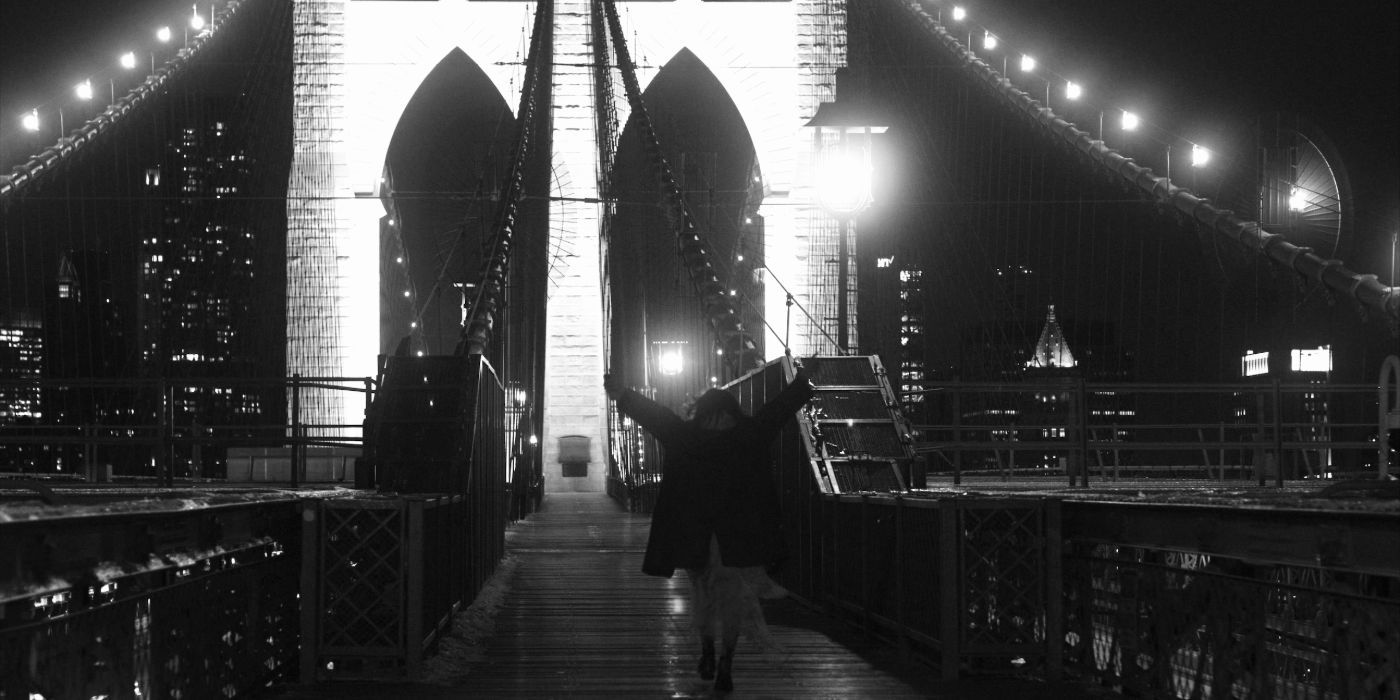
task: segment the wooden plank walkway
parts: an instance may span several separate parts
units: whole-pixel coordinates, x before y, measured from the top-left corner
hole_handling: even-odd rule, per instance
[[[784,653],[766,656],[747,640],[741,640],[734,668],[735,691],[717,694],[695,674],[698,646],[688,631],[688,585],[683,573],[669,580],[642,575],[640,568],[650,517],[628,514],[603,494],[551,494],[540,512],[513,526],[506,537],[510,564],[503,570],[503,596],[481,650],[454,662],[461,668],[447,670],[446,683],[325,683],[309,688],[283,688],[275,696],[287,700],[383,698],[735,698],[1013,698],[1020,700],[1099,697],[1072,686],[1022,680],[938,681],[933,669],[902,660],[885,644],[865,640],[857,630],[815,614],[793,601],[765,602],[771,632]],[[443,681],[442,658],[428,664]]]

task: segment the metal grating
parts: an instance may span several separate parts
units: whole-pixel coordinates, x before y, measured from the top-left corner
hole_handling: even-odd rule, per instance
[[[898,472],[893,462],[873,461],[848,461],[846,462],[832,462],[831,467],[832,474],[841,493],[858,492],[896,492],[905,490]]]
[[[1004,507],[994,508],[965,507],[961,510],[962,518],[961,560],[964,568],[964,603],[962,607],[968,653],[976,654],[981,650],[1007,651],[1016,647],[1025,647],[1027,651],[1040,652],[1044,637],[1044,554],[1041,508]]]
[[[886,421],[875,423],[862,423],[848,424],[840,422],[822,422],[819,427],[823,454],[829,458],[856,457],[883,457],[893,459],[904,458],[906,447],[892,422]]]
[[[405,632],[403,625],[405,553],[403,547],[406,526],[402,511],[398,508],[350,508],[332,507],[323,508],[323,567],[322,596],[324,615],[321,630],[321,644],[330,651],[397,649],[402,646]]]
[[[822,392],[813,397],[810,404],[813,413],[825,419],[836,420],[868,418],[875,419],[888,419],[889,409],[883,396],[878,390],[860,391],[848,391],[832,390]]]
[[[1341,698],[1394,698],[1400,691],[1400,673],[1396,665],[1396,629],[1400,629],[1400,598],[1396,579],[1311,567],[1259,563],[1226,557],[1132,546],[1072,542],[1065,555],[1065,664],[1082,674],[1142,697]]]

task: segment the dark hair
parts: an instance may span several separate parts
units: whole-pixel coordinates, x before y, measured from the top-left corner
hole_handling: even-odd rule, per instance
[[[710,389],[697,399],[693,408],[693,418],[698,421],[702,421],[712,416],[727,412],[739,419],[745,415],[737,399],[729,392],[719,389]]]

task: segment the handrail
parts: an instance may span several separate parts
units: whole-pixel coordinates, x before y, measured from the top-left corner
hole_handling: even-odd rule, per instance
[[[1400,323],[1400,288],[1381,284],[1376,275],[1358,273],[1348,269],[1338,260],[1327,260],[1313,253],[1310,249],[1292,244],[1279,234],[1269,232],[1258,222],[1240,218],[1230,211],[1213,206],[1207,200],[1137,164],[1058,115],[975,55],[914,0],[904,0],[901,5],[947,53],[961,63],[973,79],[986,86],[1010,106],[1038,123],[1051,138],[1059,140],[1087,156],[1098,167],[1147,197],[1176,211],[1200,227],[1240,243],[1247,249],[1277,264],[1323,284],[1386,316],[1393,323]]]
[[[208,31],[198,34],[172,59],[100,114],[87,122],[71,135],[60,135],[55,144],[14,168],[11,174],[0,174],[0,202],[20,195],[26,188],[35,186],[40,178],[109,131],[137,109],[158,96],[187,69],[189,64],[227,24],[228,19],[237,15],[245,0],[228,0],[224,13],[212,16]]]

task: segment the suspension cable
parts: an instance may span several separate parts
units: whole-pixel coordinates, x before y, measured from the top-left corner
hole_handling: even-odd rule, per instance
[[[61,134],[55,145],[15,167],[12,173],[0,174],[0,202],[18,195],[25,190],[36,185],[59,165],[112,130],[114,126],[168,91],[173,81],[187,71],[193,59],[202,53],[221,35],[227,22],[213,22],[211,16],[211,24],[208,30],[191,39],[188,47],[179,51],[178,55],[150,75],[145,81],[74,132],[71,136]],[[225,13],[229,16],[236,14],[244,0],[229,0]]]
[[[491,243],[491,254],[484,259],[476,296],[472,303],[457,354],[485,354],[490,343],[497,313],[503,306],[517,214],[522,200],[526,166],[539,127],[537,120],[548,118],[541,115],[542,85],[547,89],[552,81],[553,0],[542,0],[537,6],[528,59],[528,67],[523,83],[518,112],[518,123],[511,165],[504,182]]]
[[[600,4],[605,14],[628,102],[639,129],[643,144],[663,193],[661,206],[678,239],[679,254],[686,268],[691,284],[700,297],[703,313],[717,337],[726,357],[736,364],[739,373],[758,367],[762,360],[752,339],[740,320],[715,272],[706,243],[702,240],[699,227],[688,206],[674,174],[664,155],[662,146],[643,100],[635,67],[629,52],[614,0],[602,0]]]
[[[1090,159],[1093,165],[1162,205],[1163,211],[1172,211],[1204,229],[1238,242],[1247,249],[1281,267],[1287,268],[1343,293],[1363,305],[1379,311],[1393,323],[1400,323],[1400,287],[1383,285],[1374,274],[1359,274],[1348,269],[1338,260],[1326,260],[1306,248],[1291,244],[1282,235],[1266,231],[1260,222],[1240,218],[1230,211],[1215,207],[1204,198],[1171,183],[1169,178],[1156,176],[1151,169],[1140,166],[1058,115],[1046,105],[1019,88],[978,57],[914,0],[905,0],[899,4],[940,47],[954,56],[975,81],[1041,126],[1049,137],[1067,144]]]

